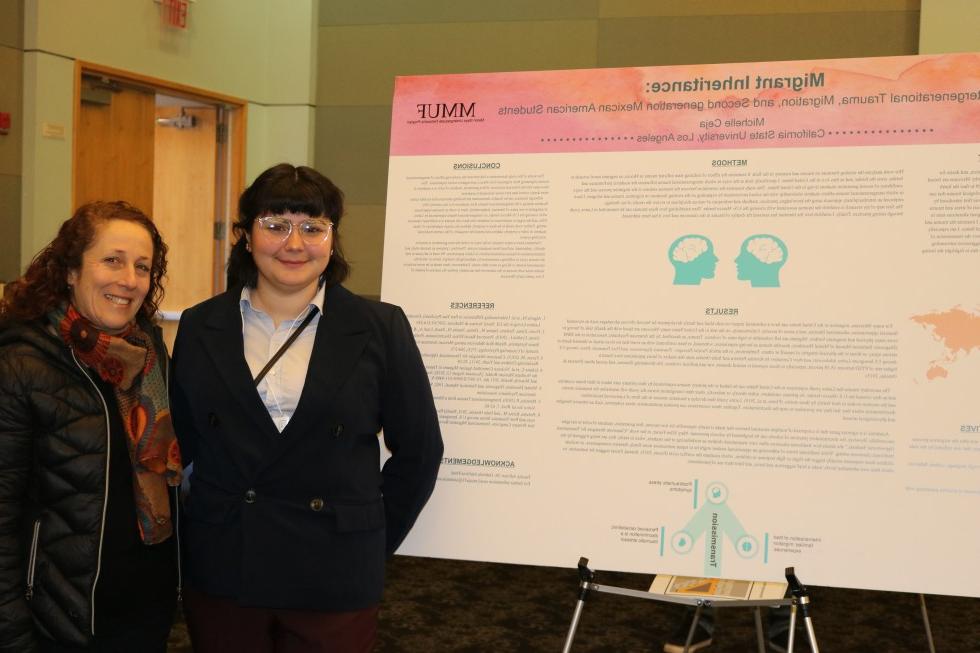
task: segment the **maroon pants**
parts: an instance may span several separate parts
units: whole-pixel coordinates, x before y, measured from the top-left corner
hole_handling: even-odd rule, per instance
[[[239,606],[234,600],[211,596],[186,587],[183,594],[186,620],[195,653],[224,653],[232,650],[238,653],[369,653],[376,641],[378,606],[347,612],[328,612],[308,610],[271,609]]]

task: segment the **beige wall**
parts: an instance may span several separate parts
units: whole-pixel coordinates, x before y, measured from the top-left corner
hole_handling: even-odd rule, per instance
[[[159,5],[151,1],[131,0],[35,0],[27,3],[25,42],[27,48],[141,73],[247,99],[260,104],[309,104],[312,98],[310,67],[315,54],[310,23],[315,17],[313,3],[308,0],[290,0],[283,2],[264,0],[201,0],[190,4],[187,30],[171,29],[162,25]]]
[[[176,30],[162,25],[159,5],[149,0],[100,0],[91,3],[74,0],[27,0],[24,9],[24,153],[22,169],[20,253],[22,265],[53,236],[56,227],[71,213],[71,137],[73,102],[73,72],[76,59],[247,100],[249,111],[246,157],[246,176],[249,180],[260,170],[283,159],[305,164],[312,161],[312,107],[316,69],[316,0],[207,0],[191,3],[187,30]],[[45,138],[40,131],[45,122],[64,126],[65,139]]]
[[[36,253],[52,239],[58,227],[71,213],[72,133],[72,90],[74,82],[74,64],[72,60],[37,52],[25,52],[24,57],[24,117],[21,208],[21,266],[25,267]],[[45,124],[63,128],[63,137],[42,136],[42,129]]]
[[[0,283],[16,277],[20,269],[20,204],[22,167],[23,87],[23,0],[0,0],[0,111],[11,114],[11,129],[7,135],[0,135]]]
[[[921,53],[980,52],[980,0],[922,0],[919,48]]]
[[[249,155],[246,164],[246,179],[250,181],[271,165],[284,161],[296,164],[312,165],[313,159],[314,127],[314,108],[309,105],[279,106],[268,106],[249,104],[248,111],[247,133],[246,138],[249,145]]]
[[[434,0],[320,0],[315,155],[316,166],[345,190],[348,202],[347,223],[341,228],[354,270],[348,287],[369,296],[380,293],[391,95],[395,75],[656,65],[913,54],[917,53],[920,0],[534,0],[497,0],[493,2]]]

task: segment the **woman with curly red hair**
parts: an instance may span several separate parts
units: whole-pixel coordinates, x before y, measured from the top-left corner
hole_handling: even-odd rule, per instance
[[[167,354],[159,330],[152,321],[162,294],[167,248],[149,217],[126,202],[94,202],[83,206],[62,225],[56,238],[34,259],[24,276],[8,285],[0,305],[0,651],[164,651],[179,591],[176,494],[181,478],[180,457],[171,421],[167,391]]]

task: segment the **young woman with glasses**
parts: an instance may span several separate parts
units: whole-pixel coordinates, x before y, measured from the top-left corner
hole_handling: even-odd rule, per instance
[[[241,197],[235,244],[229,262],[229,291],[184,312],[176,339],[172,395],[174,422],[186,463],[192,463],[184,544],[186,570],[185,611],[195,651],[253,651],[258,652],[369,651],[374,643],[386,561],[406,536],[432,491],[442,454],[442,441],[427,375],[405,314],[399,307],[360,298],[339,284],[349,275],[338,230],[343,210],[343,195],[331,181],[311,168],[280,164],[262,173]],[[391,457],[379,467],[380,431]]]

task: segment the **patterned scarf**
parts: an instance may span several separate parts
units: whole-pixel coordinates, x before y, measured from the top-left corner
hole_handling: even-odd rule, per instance
[[[130,460],[133,468],[133,485],[139,531],[144,544],[156,544],[169,538],[173,530],[167,486],[180,486],[183,468],[171,418],[166,384],[151,337],[133,322],[118,335],[105,334],[94,327],[71,304],[60,306],[47,315],[48,320],[80,360],[106,382],[112,385],[125,430]]]

